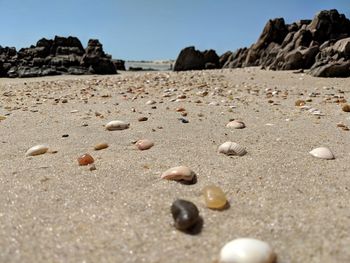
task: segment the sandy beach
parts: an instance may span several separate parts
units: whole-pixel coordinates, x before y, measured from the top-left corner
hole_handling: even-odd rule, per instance
[[[0,121],[0,262],[216,262],[222,247],[231,240],[240,237],[253,237],[269,243],[277,255],[279,263],[306,262],[350,262],[350,226],[350,132],[338,127],[338,122],[350,127],[350,113],[342,111],[340,101],[349,100],[350,79],[325,79],[290,72],[263,71],[255,68],[184,72],[126,72],[111,76],[64,76],[24,79],[0,79],[0,115],[6,118]],[[191,201],[198,207],[204,223],[201,232],[193,236],[174,229],[170,206],[177,197]],[[201,192],[209,183],[220,186],[228,197],[230,207],[222,211],[206,209]],[[159,178],[163,171],[178,165],[187,165],[197,174],[197,184],[188,185]],[[241,157],[218,154],[218,146],[227,141],[236,142],[245,147],[248,153]],[[321,145],[328,147],[335,155],[334,161],[315,158],[308,153]],[[39,156],[25,157],[26,150],[37,144],[48,144],[50,152]],[[103,125],[113,120],[122,120],[130,123],[129,129],[118,131],[107,131]],[[77,157],[88,152],[94,157],[96,170],[90,171],[89,166],[78,166]],[[155,146],[148,150],[140,151],[133,144],[137,139],[153,139]],[[243,129],[230,129],[225,126],[231,119],[241,119],[247,126]],[[101,141],[110,144],[107,149],[96,151],[92,148]],[[309,108],[295,105],[296,100],[304,100]],[[184,117],[175,110],[184,107],[188,115]],[[310,107],[319,110],[318,115],[311,114]],[[147,121],[137,121],[141,117],[148,117]],[[178,118],[186,118],[189,123],[184,123]],[[148,100],[154,100],[156,104],[148,105]]]

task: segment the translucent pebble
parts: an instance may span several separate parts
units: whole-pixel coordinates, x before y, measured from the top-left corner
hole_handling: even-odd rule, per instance
[[[206,186],[203,190],[203,194],[206,206],[209,208],[214,209],[222,209],[226,206],[227,202],[227,199],[224,193],[221,188],[213,185],[209,185],[211,186]]]
[[[229,242],[221,249],[219,262],[222,263],[276,263],[276,255],[270,246],[265,242],[256,239],[248,238],[239,238]]]
[[[108,148],[110,146],[106,143],[99,143],[94,146],[94,150],[100,150]]]
[[[34,146],[27,150],[26,154],[24,155],[27,156],[34,156],[46,153],[48,150],[49,149],[48,146],[44,145],[38,145]]]
[[[82,155],[77,159],[80,166],[83,166],[88,165],[94,163],[94,161],[93,157],[89,154],[86,154]]]
[[[187,230],[193,226],[198,222],[199,218],[199,213],[198,209],[192,202],[180,199],[179,199],[175,201],[174,201],[171,207],[171,212],[175,223],[175,227],[180,230]]]

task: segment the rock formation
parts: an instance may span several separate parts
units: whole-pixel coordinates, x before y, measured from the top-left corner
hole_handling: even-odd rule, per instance
[[[256,43],[248,48],[241,48],[233,52],[229,51],[225,53],[218,58],[214,50],[202,52],[198,51],[193,47],[186,48],[181,51],[176,61],[174,71],[185,70],[197,70],[215,68],[233,68],[255,66],[259,66],[264,69],[277,70],[294,70],[309,69],[310,74],[317,77],[350,77],[350,20],[336,10],[326,10],[318,13],[313,20],[302,20],[290,24],[286,24],[283,18],[278,18],[268,21]]]
[[[3,48],[0,45],[0,77],[34,77],[54,75],[67,74],[79,75],[86,74],[116,74],[116,69],[111,59],[111,56],[104,53],[101,43],[97,40],[93,39],[89,40],[87,48],[84,49],[79,39],[75,37],[63,37],[55,36],[54,40],[42,38],[35,45],[28,48],[22,48],[17,52],[15,48],[11,48],[7,47]]]

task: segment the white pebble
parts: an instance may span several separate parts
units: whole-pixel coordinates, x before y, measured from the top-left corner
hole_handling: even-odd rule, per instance
[[[267,243],[256,239],[248,238],[240,238],[231,241],[224,246],[221,250],[220,255],[220,263],[274,263],[276,260],[276,255],[271,248]]]
[[[105,125],[107,126],[105,126],[107,130],[111,131],[118,130],[123,130],[129,128],[130,124],[123,121],[117,120],[113,121],[110,121],[110,122]]]

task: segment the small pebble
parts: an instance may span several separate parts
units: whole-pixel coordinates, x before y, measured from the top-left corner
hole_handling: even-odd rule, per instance
[[[303,100],[300,100],[300,99],[296,101],[295,102],[295,106],[303,106],[307,103]]]
[[[123,121],[117,120],[113,121],[112,121],[106,124],[106,126],[105,126],[107,130],[112,131],[119,130],[123,130],[129,128],[130,124]]]
[[[325,147],[318,147],[320,148],[316,148],[309,152],[311,155],[317,158],[324,159],[328,160],[335,159],[335,158],[333,154],[329,148]]]
[[[138,120],[140,122],[146,121],[149,119],[147,117],[143,116],[144,117],[139,117]]]
[[[183,118],[179,118],[179,120],[183,123],[189,123],[189,121],[187,119]]]
[[[151,105],[156,104],[156,101],[152,100],[150,100],[146,102],[146,105]]]
[[[179,199],[175,201],[174,201],[171,207],[171,212],[174,220],[174,224],[177,229],[184,231],[189,229],[195,225],[199,220],[200,218],[198,209],[192,202],[180,199]]]
[[[108,148],[110,146],[106,143],[99,143],[94,146],[94,150],[100,150]]]
[[[69,137],[69,134],[63,134],[62,137],[65,138]]]
[[[95,164],[91,164],[89,168],[90,171],[92,171],[96,170],[96,168]]]
[[[221,188],[213,185],[209,185],[211,186],[206,186],[203,190],[203,194],[206,206],[211,209],[224,209],[227,203],[227,199],[224,193]]]
[[[94,161],[93,157],[89,154],[85,154],[83,155],[79,157],[78,157],[77,161],[78,159],[78,163],[81,167],[82,166],[88,165],[94,163]]]
[[[136,147],[140,150],[147,150],[154,146],[154,143],[150,140],[146,139],[142,139],[140,140],[135,143]]]
[[[275,253],[269,245],[265,242],[256,239],[250,238],[239,238],[229,242],[221,249],[219,262],[222,263],[275,263],[277,258]]]
[[[343,105],[342,106],[342,110],[345,112],[350,112],[350,105],[349,104],[345,104]]]

